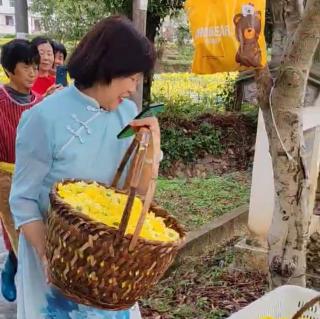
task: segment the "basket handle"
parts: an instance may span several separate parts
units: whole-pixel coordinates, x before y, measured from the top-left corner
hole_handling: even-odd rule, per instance
[[[120,179],[127,164],[127,163],[131,157],[133,152],[135,151],[135,156],[137,153],[138,149],[137,147],[139,143],[139,139],[137,135],[136,137],[131,144],[124,155],[120,164],[118,168],[111,184],[111,188],[116,188],[118,185]],[[125,184],[123,188],[128,189],[130,181],[130,179],[128,182],[129,177],[133,176],[132,175],[132,166],[134,165],[131,165]]]
[[[133,152],[135,152],[129,171],[126,182],[129,185],[128,190],[128,197],[127,201],[116,237],[116,244],[124,237],[130,216],[134,200],[140,180],[141,174],[144,168],[146,155],[149,145],[150,139],[153,140],[153,136],[149,129],[141,128],[137,134],[135,139],[124,156],[112,182],[112,187],[116,187],[125,167]],[[153,197],[152,189],[154,189],[154,172],[157,171],[155,162],[153,161],[152,172],[152,177],[148,182],[147,193],[144,202],[142,213],[146,210],[148,211]],[[133,237],[134,242],[136,242],[141,230],[145,217],[141,214]],[[143,222],[140,227],[140,223]],[[140,229],[137,229],[138,225]],[[152,145],[154,144],[152,140]],[[153,154],[153,149],[151,149]]]
[[[129,251],[133,251],[136,245],[144,223],[147,213],[148,213],[154,196],[156,184],[156,180],[158,175],[159,160],[160,154],[160,144],[158,150],[155,144],[155,140],[152,132],[150,132],[151,136],[151,142],[148,148],[151,148],[152,157],[150,165],[152,165],[151,170],[151,178],[149,182],[144,200],[143,207],[136,226],[132,239],[129,246]]]
[[[291,318],[293,319],[299,319],[303,314],[320,301],[320,295],[315,297],[308,302],[302,307],[298,310],[296,314]]]

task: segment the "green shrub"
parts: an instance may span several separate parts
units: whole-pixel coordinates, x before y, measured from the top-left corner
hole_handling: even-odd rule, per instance
[[[236,87],[236,83],[235,79],[228,74],[224,82],[218,86],[218,92],[219,92],[216,97],[216,105],[221,108],[221,107],[225,109],[227,111],[232,111],[235,103],[236,95],[236,91],[235,93]]]
[[[171,166],[173,162],[180,160],[186,163],[191,163],[207,154],[217,155],[222,152],[223,148],[220,142],[221,132],[209,124],[203,122],[199,127],[199,131],[191,133],[180,127],[174,127],[166,128],[162,130],[162,149],[164,153],[164,159],[161,164],[161,168],[165,170]]]

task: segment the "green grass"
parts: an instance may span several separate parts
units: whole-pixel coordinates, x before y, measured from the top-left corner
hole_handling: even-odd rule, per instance
[[[204,179],[197,178],[189,179],[169,179],[159,178],[157,185],[156,201],[178,219],[181,223],[185,225],[189,231],[203,225],[215,217],[220,216],[232,209],[248,202],[249,198],[250,187],[247,176],[244,178],[239,178],[239,175],[226,175],[224,176],[214,176]]]

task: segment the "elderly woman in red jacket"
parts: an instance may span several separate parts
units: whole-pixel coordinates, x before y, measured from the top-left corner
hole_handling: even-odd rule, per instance
[[[1,58],[1,63],[7,76],[9,79],[9,83],[0,87],[0,162],[11,163],[15,163],[15,147],[16,131],[22,112],[29,109],[41,100],[41,96],[31,90],[38,73],[38,68],[39,56],[37,50],[29,41],[16,39],[4,45],[2,49]],[[1,286],[2,294],[7,301],[14,301],[16,297],[15,276],[17,268],[17,260],[7,233],[3,226],[3,235],[6,248],[9,253],[1,275]],[[2,198],[10,194],[1,194]]]

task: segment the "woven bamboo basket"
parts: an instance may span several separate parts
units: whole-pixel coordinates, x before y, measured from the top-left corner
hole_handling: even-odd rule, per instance
[[[108,188],[114,188],[117,192],[128,193],[128,199],[119,228],[117,229],[92,220],[62,201],[57,194],[57,183],[53,188],[50,194],[51,208],[48,217],[47,248],[48,270],[51,283],[59,289],[69,298],[78,303],[99,308],[111,310],[129,309],[156,284],[171,264],[185,237],[185,232],[178,222],[163,209],[151,204],[155,186],[155,176],[157,172],[157,166],[153,160],[153,177],[150,181],[147,192],[143,201],[143,208],[133,236],[125,233],[133,202],[143,167],[146,165],[145,156],[149,144],[151,133],[147,130],[142,130],[137,136],[125,155],[112,183],[112,187],[99,183]],[[152,241],[140,238],[139,236],[146,214],[150,209],[158,216],[163,217],[167,226],[171,227],[179,233],[180,239],[174,242],[164,242]],[[133,152],[133,158],[125,184],[124,191],[116,188],[124,168]],[[62,183],[70,183],[76,180],[66,180]]]
[[[9,199],[10,191],[11,187],[12,173],[2,168],[0,164],[0,217],[7,233],[11,244],[14,251],[17,253],[18,241],[19,234],[16,230],[14,224],[13,218],[10,210],[9,203]]]

